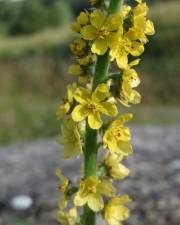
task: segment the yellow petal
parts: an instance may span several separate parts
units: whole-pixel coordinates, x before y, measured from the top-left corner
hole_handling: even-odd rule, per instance
[[[141,60],[142,59],[137,59],[132,61],[129,63],[130,68],[131,67],[132,67],[136,65],[138,65]]]
[[[123,221],[128,219],[129,217],[129,209],[126,207],[122,205],[120,205],[115,208],[118,210],[115,211],[114,216],[116,220]]]
[[[130,84],[132,88],[137,87],[140,83],[141,82],[139,77],[137,73],[134,69],[128,68],[124,70],[123,75],[123,80],[127,80]]]
[[[116,179],[123,179],[129,175],[129,169],[123,165],[121,164],[119,164],[118,167],[113,167],[112,165],[112,168],[110,172],[111,176],[115,178]]]
[[[116,149],[116,153],[122,154],[124,156],[128,156],[132,154],[133,152],[132,145],[128,142],[118,141],[120,142],[117,142],[118,149]]]
[[[103,25],[105,21],[105,17],[106,17],[104,13],[100,10],[95,10],[91,13],[90,18],[91,23],[96,29],[100,29]]]
[[[93,44],[91,48],[91,51],[96,54],[100,55],[104,55],[108,49],[108,43],[106,39],[103,39],[97,38]]]
[[[74,156],[78,156],[77,157],[81,155],[82,151],[82,146],[81,142],[80,135],[77,128],[75,128],[69,131],[70,135],[68,140],[67,138],[67,140],[64,144],[63,158],[67,158],[66,159]],[[63,137],[66,138],[68,137]]]
[[[154,25],[152,21],[148,20],[147,19],[145,33],[148,35],[154,35],[155,33]]]
[[[123,22],[122,18],[120,14],[113,14],[115,15],[110,15],[107,19],[105,25],[105,26],[108,30],[109,31],[114,31],[118,30],[121,25],[122,27]]]
[[[58,119],[61,119],[70,109],[70,105],[68,101],[66,104],[65,102],[65,104],[60,106],[57,111],[56,115]]]
[[[82,25],[86,25],[89,21],[89,16],[87,12],[81,12],[77,19],[77,22]]]
[[[128,113],[124,114],[120,116],[114,121],[113,121],[111,125],[117,127],[117,126],[121,126],[126,122],[127,122],[133,118],[133,114],[131,113]]]
[[[116,105],[112,103],[108,102],[102,102],[104,103],[100,103],[100,107],[97,108],[101,111],[99,112],[101,112],[106,115],[109,116],[115,116],[119,113],[118,112]]]
[[[74,207],[73,208],[69,210],[69,215],[72,217],[77,218],[77,209],[78,208]]]
[[[82,104],[87,102],[90,98],[90,91],[89,93],[88,89],[80,87],[78,88],[77,88],[75,92],[74,97],[77,102],[82,103]]]
[[[80,65],[73,65],[69,67],[68,73],[72,75],[77,75],[77,76],[82,74],[82,70]]]
[[[66,208],[68,204],[68,200],[66,196],[64,195],[62,195],[59,201],[59,207],[62,209]]]
[[[115,187],[114,187],[110,181],[106,180],[101,180],[103,181],[99,184],[98,188],[100,193],[106,196],[111,197],[115,195],[116,191]]]
[[[123,5],[121,9],[121,14],[123,18],[126,18],[129,14],[131,11],[131,7],[126,5]]]
[[[95,212],[101,211],[104,207],[104,203],[102,197],[100,195],[96,194],[92,194],[88,197],[88,201],[87,203],[90,209]]]
[[[132,48],[130,50],[131,55],[136,56],[137,56],[141,55],[144,51],[144,47],[141,43],[137,42],[134,41],[132,44]]]
[[[116,46],[119,40],[119,34],[116,32],[112,32],[108,35],[107,40],[108,44],[111,50],[112,48],[113,50],[114,46]]]
[[[132,202],[131,198],[127,195],[122,195],[121,198],[120,196],[118,200],[119,204],[123,204],[122,205],[126,203]]]
[[[121,55],[120,55],[116,58],[117,62],[119,68],[123,69],[127,68],[128,64],[128,58],[126,53],[125,53]]]
[[[115,153],[120,154],[119,149],[118,143],[116,139],[114,137],[110,136],[109,137],[108,136],[109,140],[107,138],[107,146],[111,153]]]
[[[79,33],[81,30],[81,25],[79,23],[75,22],[71,25],[72,32],[73,31],[77,33]]]
[[[109,87],[107,84],[99,84],[95,90],[92,95],[92,100],[96,102],[100,102],[104,100],[105,99],[110,96]]]
[[[82,37],[86,40],[94,40],[97,36],[97,31],[94,27],[90,25],[88,25],[84,26],[81,30],[81,33]]]
[[[97,111],[94,112],[89,114],[88,117],[88,122],[89,126],[93,129],[99,129],[102,125],[103,123],[100,117],[100,116],[99,112],[95,112]]]
[[[74,205],[77,206],[82,206],[86,204],[87,200],[88,199],[84,197],[80,197],[82,196],[78,193],[77,193],[74,198]]]
[[[136,90],[132,90],[131,97],[131,99],[130,103],[135,104],[139,104],[141,101],[141,96]]]
[[[83,120],[87,117],[88,113],[88,110],[87,105],[79,105],[75,107],[71,115],[72,115],[72,119],[76,122],[79,122]]]

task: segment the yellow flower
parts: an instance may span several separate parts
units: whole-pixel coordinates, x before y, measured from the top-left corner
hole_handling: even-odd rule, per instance
[[[122,223],[121,222],[129,218],[129,210],[124,204],[131,202],[131,200],[128,195],[122,195],[124,196],[112,198],[107,204],[105,207],[104,214],[104,218],[106,222],[110,225],[122,225]]]
[[[128,65],[128,67],[123,70],[123,72],[122,79],[124,80],[128,80],[131,85],[132,89],[133,88],[137,87],[140,83],[141,82],[139,77],[136,71],[134,70],[136,69],[132,69],[132,67],[138,64],[139,64],[140,60],[138,59],[137,59],[133,61]]]
[[[112,59],[116,59],[117,64],[119,68],[124,69],[128,66],[128,55],[130,54],[133,56],[137,56],[141,55],[144,51],[144,45],[139,42],[135,41],[131,41],[128,37],[127,35],[120,35],[119,37],[118,44],[114,45],[110,52],[110,57],[111,55]]]
[[[87,45],[86,41],[81,38],[79,38],[75,40],[74,39],[73,43],[70,44],[70,48],[73,54],[80,57],[84,55],[86,52]]]
[[[62,173],[60,169],[57,169],[56,171],[56,175],[60,180],[60,182],[59,189],[62,194],[62,195],[59,202],[59,207],[62,209],[66,208],[68,203],[69,198],[67,194],[69,189],[69,185],[70,181],[69,183],[68,177],[67,179],[66,177],[62,175]]]
[[[81,26],[76,20],[71,26],[72,31],[78,33],[81,31]]]
[[[81,25],[87,25],[89,22],[89,15],[88,11],[84,11],[86,12],[81,12],[77,19],[77,22]]]
[[[123,179],[127,176],[129,175],[129,169],[120,163],[122,161],[123,157],[123,156],[115,154],[107,154],[109,155],[105,156],[103,162],[106,167],[107,167],[109,175],[113,178],[116,179]]]
[[[115,195],[116,191],[116,190],[108,180],[101,180],[99,179],[95,176],[91,176],[89,177],[83,181],[81,181],[79,186],[79,190],[76,194],[74,201],[75,206],[82,206],[86,204],[87,204],[90,209],[96,212],[101,210],[104,208],[104,204],[103,199],[101,195],[108,196],[106,197],[111,197]]]
[[[79,58],[78,61],[81,66],[84,66],[93,64],[95,61],[95,55],[90,54],[82,58]]]
[[[72,119],[67,119],[62,127],[62,133],[60,138],[59,139],[59,143],[63,145],[64,147],[63,157],[65,158],[69,158],[74,156],[78,156],[81,155],[82,151],[82,147],[81,138],[77,125]]]
[[[135,90],[133,88],[137,87],[140,83],[140,79],[137,73],[132,67],[138,64],[140,60],[138,59],[137,59],[133,61],[123,70],[122,79],[120,82],[119,96],[119,100],[124,106],[129,107],[131,103],[132,104],[136,104],[140,103],[141,99],[141,95]]]
[[[83,120],[87,117],[88,117],[88,122],[89,126],[93,129],[98,129],[102,126],[103,122],[100,117],[100,113],[102,113],[109,116],[114,116],[118,113],[116,105],[107,101],[106,99],[110,96],[109,87],[105,84],[100,84],[92,94],[92,96],[89,90],[81,87],[77,89],[77,90],[74,97],[76,101],[80,103],[80,104],[75,107],[72,113],[72,119],[77,122],[79,122]]]
[[[76,225],[77,223],[77,210],[75,206],[74,208],[72,208],[67,212],[66,212],[59,210],[57,213],[57,221],[62,225]]]
[[[146,43],[148,40],[146,36],[147,35],[154,35],[155,31],[154,27],[153,22],[147,19],[147,14],[149,9],[148,8],[146,4],[147,3],[142,3],[142,1],[138,1],[137,0],[138,4],[133,10],[132,23],[133,25],[129,30],[127,34],[131,40],[139,40],[143,43]]]
[[[78,16],[76,21],[72,24],[71,28],[74,32],[79,33],[84,25],[87,25],[89,22],[89,14],[86,10],[85,12],[81,12],[79,16]]]
[[[82,83],[86,82],[88,79],[89,76],[86,72],[84,67],[83,69],[83,66],[76,64],[78,65],[72,65],[70,66],[68,71],[69,73],[70,74],[75,76],[79,76],[79,82]]]
[[[141,101],[141,96],[137,91],[133,89],[130,81],[125,79],[122,82],[120,89],[120,95],[119,100],[124,106],[129,107],[130,105],[128,104],[139,104]]]
[[[125,5],[123,5],[121,9],[121,14],[123,18],[124,19],[128,18],[126,17],[130,15],[129,14],[131,11],[131,6]]]
[[[120,116],[116,119],[116,120],[112,122],[105,132],[104,136],[103,137],[103,142],[104,148],[108,148],[111,153],[117,153],[118,155],[127,156],[131,154],[132,154],[132,147],[130,143],[131,137],[130,131],[126,126],[125,128],[124,123],[132,119],[132,114],[125,114]]]
[[[71,65],[68,70],[68,72],[69,74],[79,76],[83,74],[83,71],[80,65]]]
[[[117,14],[111,15],[107,17],[106,16],[101,10],[94,10],[90,15],[90,23],[92,24],[84,26],[81,31],[82,37],[86,40],[90,41],[94,41],[92,45],[91,51],[99,55],[104,55],[108,49],[108,47],[112,48],[111,47],[117,44],[118,35],[116,32],[122,24],[122,19],[120,15],[121,14]]]
[[[76,83],[73,83],[67,86],[67,96],[65,100],[64,99],[64,104],[59,106],[59,107],[56,113],[58,119],[60,119],[66,114],[70,111],[73,101],[73,99],[74,93],[77,87]]]
[[[83,26],[88,24],[89,22],[89,14],[86,10],[85,12],[81,12],[79,16],[78,16],[76,21],[72,24],[71,28],[74,32],[79,33],[80,33],[81,30]]]

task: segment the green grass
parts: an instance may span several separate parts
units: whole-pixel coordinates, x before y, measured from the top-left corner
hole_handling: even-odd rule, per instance
[[[30,220],[26,219],[20,219],[14,216],[9,216],[8,220],[8,224],[6,225],[36,225],[33,223],[28,221]]]
[[[61,45],[67,44],[71,37],[71,32],[69,28],[60,28],[62,29],[48,30],[42,32],[27,36],[13,37],[8,37],[0,38],[0,58],[3,59],[9,59],[13,58],[22,57],[26,55],[37,54],[44,53],[42,52],[50,51],[52,48],[57,47]]]
[[[31,138],[49,137],[57,134],[59,130],[59,122],[56,120],[55,113],[59,103],[59,99],[44,97],[31,94],[33,95],[21,95],[7,96],[3,105],[1,100],[1,105],[0,110],[1,108],[0,125],[1,129],[0,130],[0,143],[4,143],[3,144],[14,141],[23,140],[25,141]]]

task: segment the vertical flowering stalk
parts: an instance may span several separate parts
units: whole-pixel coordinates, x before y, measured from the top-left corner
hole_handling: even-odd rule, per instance
[[[72,25],[72,29],[77,35],[76,39],[70,44],[70,48],[74,56],[75,63],[69,67],[69,73],[77,78],[77,81],[67,86],[67,95],[57,111],[57,118],[63,119],[59,143],[64,146],[63,154],[64,158],[79,157],[84,154],[83,173],[75,184],[73,183],[58,170],[56,172],[60,182],[59,189],[61,193],[57,215],[57,220],[63,225],[95,225],[96,214],[100,213],[105,221],[110,225],[121,225],[124,220],[128,219],[129,215],[129,210],[126,204],[132,201],[128,195],[119,195],[114,185],[115,182],[123,179],[129,175],[129,169],[121,163],[126,158],[133,153],[131,142],[131,133],[125,123],[132,119],[132,113],[118,115],[118,110],[122,107],[129,107],[133,104],[137,104],[141,101],[141,96],[135,89],[140,83],[140,79],[136,71],[133,67],[139,64],[140,60],[138,57],[144,52],[144,46],[148,42],[147,35],[154,35],[154,27],[152,22],[147,19],[148,8],[145,2],[138,0],[135,1],[135,6],[125,5],[123,0],[90,0],[93,7],[88,11],[82,11]],[[98,162],[98,151],[102,145],[104,154],[102,159]]]

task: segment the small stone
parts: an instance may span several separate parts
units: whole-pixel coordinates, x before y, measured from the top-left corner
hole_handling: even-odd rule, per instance
[[[27,210],[32,207],[33,202],[32,198],[26,195],[18,195],[20,196],[15,196],[10,202],[11,207],[16,210],[23,211]]]

